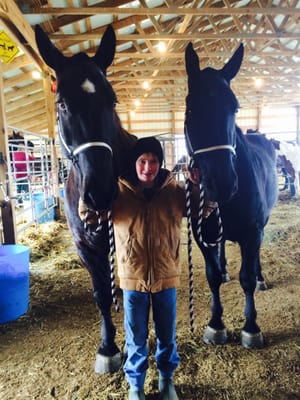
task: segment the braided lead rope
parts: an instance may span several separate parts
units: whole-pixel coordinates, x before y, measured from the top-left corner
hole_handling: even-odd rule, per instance
[[[188,239],[188,255],[189,277],[189,306],[190,328],[193,335],[194,332],[194,307],[193,303],[194,293],[193,265],[192,260],[192,239],[191,216],[191,182],[189,178],[186,178],[185,184],[186,206],[187,219]],[[204,203],[204,191],[203,186],[200,182],[200,191],[199,206],[197,224],[197,234],[200,242],[206,247],[212,247],[218,245],[218,258],[220,257],[220,253],[221,247],[220,243],[222,238],[223,230],[222,223],[220,215],[219,207],[216,208],[216,213],[218,220],[218,236],[215,243],[207,243],[203,241],[201,229],[203,219]],[[189,168],[193,168],[194,163],[191,159]]]
[[[115,252],[114,231],[111,210],[109,210],[108,213],[108,229],[109,237],[110,257],[110,272],[111,290],[113,302],[114,303],[116,312],[120,312],[120,308],[118,300],[116,294],[115,275],[114,270],[114,258]]]
[[[98,211],[97,214],[98,219],[97,221],[98,225],[95,232],[98,233],[100,233],[102,229],[103,226],[102,221],[101,215]]]
[[[102,219],[100,213],[97,211],[93,211],[93,213],[96,213],[97,217],[97,227],[95,231],[91,232],[91,233],[95,235],[101,232],[103,226],[102,221]],[[86,211],[83,221],[84,225],[84,228],[87,232],[89,225],[88,221],[90,216],[89,214],[91,210],[87,208]]]
[[[201,243],[206,247],[213,247],[217,245],[222,239],[223,233],[223,228],[220,213],[218,205],[216,209],[216,214],[218,221],[218,235],[215,241],[216,242],[208,243],[203,240],[202,233],[203,212],[204,210],[204,189],[202,184],[200,182],[200,197],[198,214],[197,225],[197,230],[196,230],[199,241]]]
[[[194,309],[193,300],[194,294],[193,275],[192,252],[192,240],[191,217],[191,197],[190,182],[189,178],[186,178],[185,183],[186,206],[187,219],[188,239],[188,256],[189,278],[189,316],[191,333],[194,334]]]

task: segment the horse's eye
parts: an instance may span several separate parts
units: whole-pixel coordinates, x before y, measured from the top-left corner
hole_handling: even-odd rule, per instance
[[[67,109],[66,104],[63,102],[61,101],[57,103],[58,109],[61,111],[66,111]]]

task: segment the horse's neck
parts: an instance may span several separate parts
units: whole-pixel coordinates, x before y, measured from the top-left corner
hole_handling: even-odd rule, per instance
[[[247,142],[246,138],[242,132],[239,127],[237,127],[236,144],[236,153],[238,165],[241,161],[242,162],[244,166],[243,170],[244,168],[249,173],[252,168],[251,155],[251,148]]]

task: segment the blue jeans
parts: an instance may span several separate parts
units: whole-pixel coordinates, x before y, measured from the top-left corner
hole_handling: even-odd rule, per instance
[[[148,328],[150,307],[152,302],[152,310],[155,332],[157,340],[157,347],[155,355],[156,364],[160,374],[164,377],[171,378],[179,363],[179,356],[177,352],[176,335],[176,288],[171,288],[155,293],[146,293],[134,291],[123,290],[124,316],[124,324],[126,336],[126,344],[128,355],[124,367],[126,378],[129,384],[132,389],[139,390],[143,388],[148,366],[148,353],[147,342],[149,330]]]

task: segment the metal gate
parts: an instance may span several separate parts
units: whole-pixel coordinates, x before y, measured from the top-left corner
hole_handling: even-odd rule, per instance
[[[63,185],[63,181],[59,175],[63,173],[56,167],[54,147],[56,146],[53,140],[47,137],[13,127],[9,127],[8,148],[7,163],[9,163],[5,184],[2,183],[2,190],[6,198],[12,200],[12,205],[15,209],[16,225],[17,235],[32,224],[38,224],[54,220],[55,213],[55,209],[60,192],[59,187]]]

